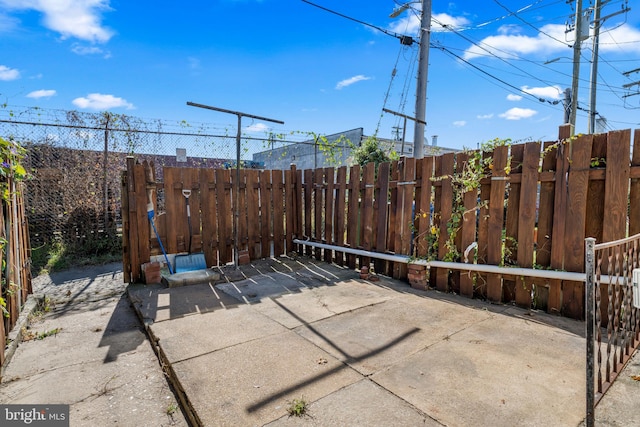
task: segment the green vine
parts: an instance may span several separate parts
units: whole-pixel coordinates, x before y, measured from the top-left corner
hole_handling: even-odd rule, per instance
[[[2,161],[0,164],[0,173],[1,179],[0,186],[0,190],[2,194],[2,199],[6,202],[10,201],[12,194],[11,195],[10,181],[22,181],[27,177],[27,173],[24,167],[20,162],[26,155],[26,150],[11,138],[7,139],[0,137],[0,158]],[[5,317],[9,317],[9,313],[6,307],[7,305],[4,295],[12,295],[15,291],[16,284],[11,283],[7,287],[6,278],[6,274],[4,274],[2,280],[2,293],[0,293],[0,310]],[[8,242],[5,238],[0,237],[0,251],[4,252],[4,250]],[[2,263],[2,270],[5,270],[6,263],[3,258]]]
[[[483,143],[480,150],[465,150],[464,153],[470,155],[463,169],[452,175],[437,176],[430,179],[434,182],[450,179],[453,191],[453,207],[451,216],[446,223],[447,238],[444,242],[445,251],[442,261],[455,262],[460,261],[462,255],[456,245],[456,238],[460,230],[465,215],[473,213],[482,208],[487,208],[487,201],[482,201],[477,198],[476,203],[472,208],[465,209],[464,202],[464,195],[469,192],[477,191],[481,184],[481,181],[491,175],[494,167],[492,157],[484,157],[482,153],[494,151],[497,147],[511,145],[511,139],[496,139]],[[427,260],[437,259],[440,233],[439,227],[435,225],[437,219],[434,214],[434,222],[429,231],[416,236],[414,239],[423,238],[427,240],[428,249]],[[510,158],[504,171],[507,176],[511,171]],[[416,219],[425,214],[421,212],[416,215]],[[505,243],[506,239],[503,238],[503,247],[508,247]]]

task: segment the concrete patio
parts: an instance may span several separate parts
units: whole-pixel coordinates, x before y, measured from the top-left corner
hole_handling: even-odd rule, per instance
[[[449,294],[411,289],[407,283],[381,277],[378,281],[362,280],[355,271],[313,260],[282,257],[260,261],[239,271],[225,270],[220,281],[174,288],[157,285],[133,285],[128,288],[129,295],[150,336],[192,423],[213,426],[252,425],[442,425],[453,426],[490,425],[494,426],[535,425],[579,426],[585,415],[585,369],[583,323],[508,306],[494,305]],[[308,404],[306,417],[289,417],[287,409],[294,399],[304,399]]]

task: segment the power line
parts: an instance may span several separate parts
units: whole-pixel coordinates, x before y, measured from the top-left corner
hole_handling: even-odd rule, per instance
[[[560,101],[550,101],[543,98],[540,98],[522,89],[517,87],[494,75],[484,70],[467,60],[451,51],[451,50],[441,45],[439,46],[432,46],[452,56],[461,61],[485,75],[489,77],[518,92],[533,98],[540,102],[547,103],[554,105],[558,104]]]
[[[366,22],[360,20],[343,14],[314,3],[310,1],[306,0],[302,0],[303,2],[313,6],[330,13],[352,21],[369,27],[377,30],[385,34],[400,40],[402,44],[410,45],[414,43],[419,43],[412,38],[412,37],[396,33]]]
[[[518,15],[521,11],[525,10],[529,7],[522,8],[516,11],[512,11],[506,6],[501,3],[497,0],[494,0],[494,2],[504,9],[517,19],[524,23],[526,25],[532,28],[539,33],[544,35],[562,44],[568,45],[570,47],[565,41],[562,41],[552,36],[546,32],[541,30],[522,18]]]
[[[495,54],[480,44],[476,42],[471,39],[447,24],[441,22],[434,18],[432,18],[433,20],[444,28],[452,32],[460,37],[476,46],[485,51],[490,55],[510,66],[516,69],[529,77],[542,83],[550,86],[549,82],[541,79],[535,75],[528,72],[520,68],[509,62],[505,59]],[[512,54],[493,47],[489,45],[486,45],[493,49],[512,55]]]

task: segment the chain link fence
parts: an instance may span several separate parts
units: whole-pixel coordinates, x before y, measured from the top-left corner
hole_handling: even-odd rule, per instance
[[[64,244],[65,251],[89,256],[111,252],[115,255],[120,253],[120,206],[121,172],[126,169],[126,156],[134,155],[139,162],[146,160],[155,164],[158,181],[162,181],[162,166],[234,168],[236,164],[236,128],[210,124],[140,118],[119,114],[4,107],[0,112],[0,137],[15,140],[29,151],[23,163],[30,176],[26,183],[25,200],[33,249],[56,243]],[[266,128],[261,124],[246,120],[241,133],[241,167],[254,168],[287,168],[296,163],[302,168],[347,164],[353,141],[357,146],[362,138],[362,128],[328,137],[302,132],[291,132]],[[162,211],[162,193],[155,210]]]

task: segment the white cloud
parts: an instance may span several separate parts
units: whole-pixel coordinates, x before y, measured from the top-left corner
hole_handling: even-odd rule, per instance
[[[18,19],[14,18],[2,13],[0,13],[0,33],[4,32],[8,32],[12,31],[17,28],[20,21]]]
[[[20,77],[20,73],[17,69],[13,69],[3,65],[0,65],[0,81],[6,81],[15,80],[19,78]]]
[[[463,127],[465,126],[467,122],[463,120],[459,120],[461,121],[454,121],[453,124],[456,127]]]
[[[498,116],[507,120],[518,120],[522,119],[529,118],[537,114],[537,111],[531,109],[523,108],[519,108],[515,107],[517,108],[512,108],[503,113]]]
[[[575,38],[572,32],[565,34],[565,25],[553,24],[541,26],[539,34],[532,36],[527,36],[520,33],[521,29],[515,25],[501,26],[498,30],[498,35],[490,36],[483,39],[476,45],[469,47],[463,55],[464,59],[469,60],[479,56],[486,56],[490,53],[500,57],[507,58],[512,55],[541,54],[553,54],[566,55]],[[640,53],[640,30],[628,24],[624,24],[618,27],[612,28],[603,27],[600,32],[599,50],[602,52],[623,54],[634,53]]]
[[[507,96],[507,100],[512,101],[520,101],[522,98],[523,97],[519,95],[509,94]]]
[[[563,97],[563,90],[558,86],[536,87],[529,88],[528,86],[522,86],[521,88],[523,92],[525,92],[541,98],[560,99]]]
[[[268,126],[263,123],[256,123],[244,128],[245,133],[246,132],[255,133],[266,132],[270,129],[269,126]]]
[[[188,57],[187,60],[189,64],[189,68],[196,70],[196,69],[200,69],[200,65],[201,63],[200,59],[193,57]]]
[[[74,43],[71,49],[73,52],[79,55],[104,55],[105,58],[111,58],[111,53],[100,48],[96,46],[83,46],[77,43]]]
[[[56,95],[56,91],[54,90],[47,90],[41,89],[43,90],[39,90],[33,91],[26,95],[26,97],[35,99],[52,97],[52,96]]]
[[[623,53],[640,53],[640,30],[633,27],[628,24],[625,24],[613,29],[603,28],[601,29],[599,42],[599,48],[600,52]]]
[[[566,36],[566,40],[572,40],[572,34],[565,35],[565,25],[548,24],[542,27],[539,33],[534,37],[513,33],[513,27],[508,27],[507,31],[503,26],[500,35],[490,36],[483,39],[476,45],[471,46],[463,55],[464,59],[469,60],[479,56],[484,56],[489,55],[489,52],[499,57],[508,57],[512,55],[519,55],[537,53],[545,53],[563,51],[567,51],[567,47],[570,42],[564,42]],[[543,32],[549,35],[542,34]]]
[[[106,95],[97,93],[87,94],[87,97],[81,97],[77,98],[72,101],[73,105],[82,108],[97,110],[105,110],[113,108],[124,107],[127,109],[132,109],[134,108],[133,104],[129,103],[125,99],[111,95]]]
[[[72,37],[92,42],[106,43],[114,34],[112,30],[102,26],[101,20],[103,11],[110,10],[109,0],[0,0],[0,5],[4,6],[9,9],[22,10],[34,10],[40,12],[44,15],[44,26],[61,34],[63,39]]]
[[[339,90],[343,88],[351,85],[360,81],[364,81],[372,79],[370,78],[372,77],[367,77],[363,75],[357,75],[350,78],[341,81],[337,83],[335,89]]]
[[[493,113],[488,113],[490,114],[478,115],[477,114],[477,118],[481,120],[491,119],[494,115]]]
[[[404,34],[418,35],[420,27],[420,13],[410,13],[412,14],[407,14],[403,17],[396,20],[390,25],[389,30],[397,33]],[[469,25],[470,21],[466,18],[453,16],[445,13],[432,14],[431,31],[434,32],[448,31],[443,26],[447,26],[455,28],[460,28]]]

